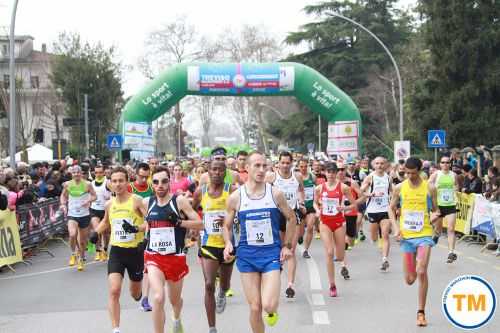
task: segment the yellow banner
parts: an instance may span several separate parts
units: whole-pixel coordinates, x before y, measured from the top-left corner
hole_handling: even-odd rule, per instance
[[[18,226],[15,213],[7,209],[0,212],[0,266],[9,265],[22,261],[22,255],[20,239]]]
[[[466,235],[470,234],[472,217],[474,204],[474,194],[467,194],[459,192],[456,192],[457,206],[455,231]],[[443,226],[447,228],[447,223],[446,219],[443,219]]]

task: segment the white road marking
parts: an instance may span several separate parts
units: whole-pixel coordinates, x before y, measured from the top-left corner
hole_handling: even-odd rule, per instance
[[[310,287],[311,290],[321,290],[321,281],[319,272],[317,264],[313,257],[309,258],[311,259],[306,259],[308,269],[309,273]],[[298,246],[301,253],[304,250],[302,246]]]
[[[487,262],[483,260],[470,256],[466,256],[465,258],[466,258],[473,261],[484,264],[487,264]]]
[[[0,281],[3,280],[10,280],[35,276],[52,273],[71,269],[75,269],[76,271],[76,267],[65,266],[65,267],[58,268],[50,270],[42,271],[33,273],[17,275],[1,278],[0,277]],[[85,267],[95,264],[100,263],[98,262],[92,262],[85,264]]]
[[[328,316],[328,312],[324,311],[314,311],[313,314],[313,323],[316,325],[330,325],[330,321]]]
[[[325,300],[322,294],[312,294],[312,304],[315,306],[324,306],[325,304]]]

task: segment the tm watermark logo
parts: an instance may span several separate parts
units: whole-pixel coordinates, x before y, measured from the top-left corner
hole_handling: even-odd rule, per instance
[[[443,293],[442,300],[442,305],[443,313],[452,324],[457,327],[466,330],[473,330],[484,326],[493,318],[497,304],[496,294],[490,283],[481,277],[474,275],[464,275],[456,278],[450,282]]]

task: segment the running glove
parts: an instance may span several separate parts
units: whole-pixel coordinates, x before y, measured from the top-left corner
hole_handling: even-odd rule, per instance
[[[139,231],[138,227],[132,225],[128,222],[125,220],[123,220],[123,222],[122,227],[125,232],[130,233],[138,233]]]

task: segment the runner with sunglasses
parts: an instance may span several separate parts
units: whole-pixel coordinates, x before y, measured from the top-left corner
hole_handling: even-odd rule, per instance
[[[186,233],[187,229],[200,230],[204,228],[199,216],[193,209],[187,197],[182,195],[170,194],[169,188],[170,184],[170,174],[167,168],[159,166],[154,169],[152,176],[152,184],[155,195],[144,199],[142,207],[147,208],[146,220],[148,225],[147,238],[148,242],[144,256],[144,261],[148,275],[150,287],[153,297],[152,306],[154,333],[163,333],[165,324],[165,311],[164,307],[166,298],[165,285],[167,286],[168,296],[173,312],[173,333],[183,333],[183,327],[181,321],[183,279],[189,272],[184,251]]]
[[[445,218],[447,225],[448,247],[449,253],[447,259],[447,263],[453,263],[457,258],[455,251],[456,237],[455,233],[456,215],[456,206],[455,191],[459,191],[456,180],[456,174],[451,170],[451,159],[447,156],[443,156],[440,161],[440,170],[430,176],[429,181],[437,190],[437,203],[441,214],[434,224],[434,234],[433,241],[437,244],[443,228],[443,221]]]

